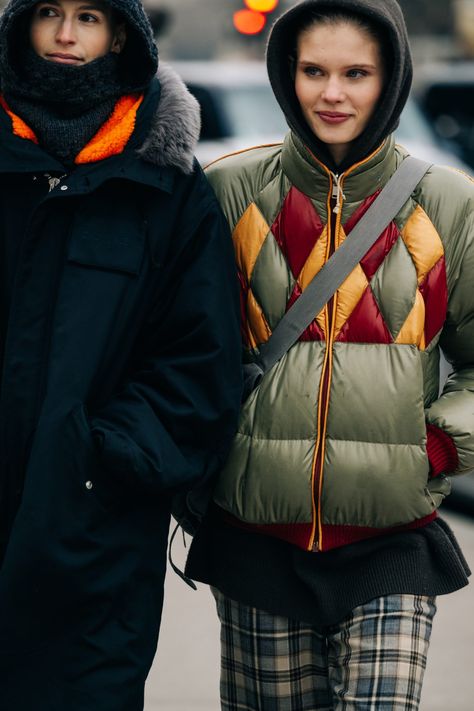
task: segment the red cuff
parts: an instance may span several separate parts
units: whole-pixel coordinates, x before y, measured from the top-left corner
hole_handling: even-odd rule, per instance
[[[430,465],[430,476],[435,477],[442,473],[447,473],[455,471],[458,465],[458,454],[454,443],[451,437],[445,432],[434,425],[427,424],[427,454]]]

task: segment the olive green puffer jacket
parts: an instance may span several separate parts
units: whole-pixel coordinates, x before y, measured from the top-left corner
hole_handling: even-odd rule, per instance
[[[244,404],[234,445],[215,492],[215,502],[238,524],[280,537],[306,549],[322,551],[402,527],[417,527],[432,519],[451,485],[445,475],[464,472],[474,467],[474,183],[466,176],[447,168],[432,167],[394,220],[294,346],[268,374]],[[244,355],[250,361],[290,306],[367,209],[406,154],[391,137],[369,157],[337,177],[309,153],[292,132],[281,146],[256,148],[215,162],[207,173],[231,225],[241,284]],[[454,369],[439,397],[439,346]],[[430,465],[427,448],[431,436],[431,452],[443,452],[436,468]]]

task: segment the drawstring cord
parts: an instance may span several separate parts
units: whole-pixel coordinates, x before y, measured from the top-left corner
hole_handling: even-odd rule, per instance
[[[193,589],[197,590],[196,584],[182,571],[177,566],[172,559],[172,546],[176,535],[180,526],[178,522],[173,531],[169,542],[168,551],[168,560],[170,565],[175,573],[189,586]],[[184,531],[182,528],[184,546],[186,547],[186,543],[184,535]]]

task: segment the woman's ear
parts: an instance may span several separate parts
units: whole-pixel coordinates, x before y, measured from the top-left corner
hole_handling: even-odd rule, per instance
[[[124,23],[116,25],[111,51],[115,53],[120,54],[126,42],[127,35],[126,31],[126,27]]]

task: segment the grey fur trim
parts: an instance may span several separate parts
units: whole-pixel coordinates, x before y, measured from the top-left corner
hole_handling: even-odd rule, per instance
[[[144,160],[160,167],[174,166],[187,174],[192,173],[193,169],[194,154],[201,127],[200,108],[197,101],[190,93],[180,78],[169,65],[161,64],[157,74],[161,85],[161,93],[157,111],[148,137],[138,153]]]

